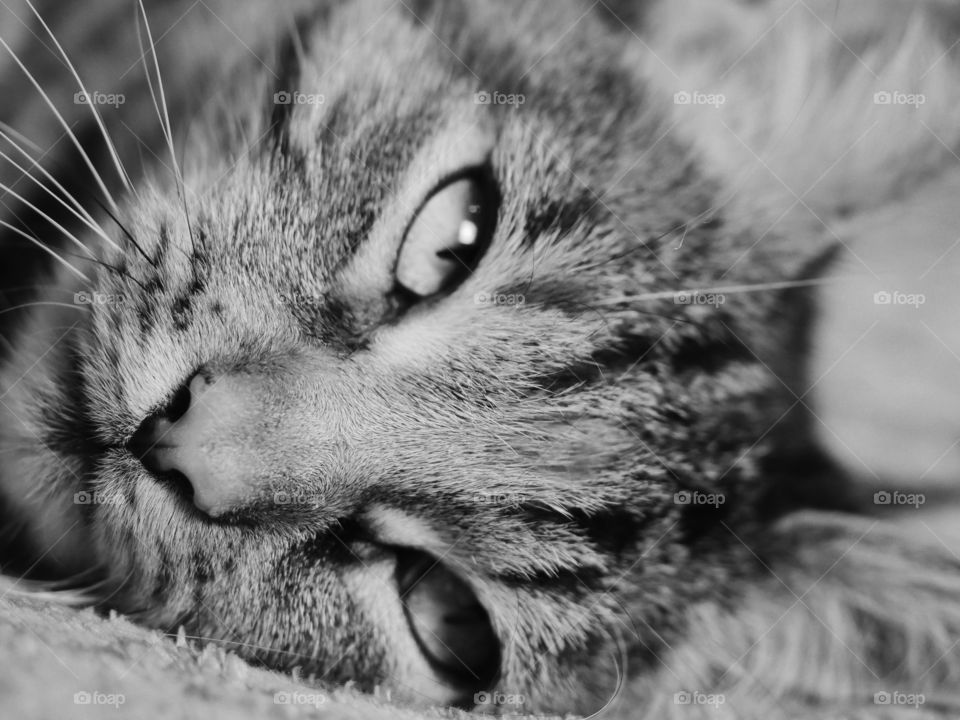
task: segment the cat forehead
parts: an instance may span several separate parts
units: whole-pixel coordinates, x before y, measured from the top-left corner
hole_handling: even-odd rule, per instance
[[[266,236],[273,245],[296,241],[299,247],[322,245],[324,256],[314,265],[336,267],[367,246],[372,256],[386,252],[386,244],[367,241],[398,230],[376,226],[408,222],[428,191],[444,175],[481,163],[498,141],[502,174],[526,179],[520,191],[534,205],[546,208],[548,195],[562,196],[559,205],[589,193],[590,175],[570,170],[569,146],[588,147],[602,103],[592,101],[589,94],[616,76],[616,83],[630,83],[608,69],[592,80],[579,70],[556,74],[554,53],[564,53],[585,24],[582,10],[567,18],[576,3],[558,2],[555,15],[540,25],[556,24],[555,32],[531,36],[522,30],[533,10],[512,14],[511,24],[504,24],[493,2],[489,7],[460,3],[397,5],[370,0],[340,5],[307,20],[290,41],[285,62],[263,96],[270,127],[263,135],[279,138],[276,144],[264,143],[269,169],[252,178],[249,174],[212,202],[234,206],[210,210],[215,217],[233,214],[243,219],[234,225],[255,242]],[[491,95],[525,98],[527,106],[488,101]],[[568,93],[565,87],[582,83],[582,91]],[[535,219],[528,224],[535,229],[550,221]],[[250,205],[264,210],[259,218],[250,212]],[[556,216],[573,216],[551,205]],[[232,242],[243,238],[228,230]]]

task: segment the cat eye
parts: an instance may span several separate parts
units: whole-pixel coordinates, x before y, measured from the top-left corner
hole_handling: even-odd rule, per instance
[[[497,201],[493,180],[488,170],[479,169],[460,174],[444,183],[428,197],[407,229],[396,264],[395,278],[398,288],[417,299],[427,298],[456,286],[472,272],[487,246],[496,221]]]

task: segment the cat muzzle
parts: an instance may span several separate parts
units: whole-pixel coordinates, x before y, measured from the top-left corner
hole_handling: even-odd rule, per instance
[[[330,392],[320,381],[251,374],[224,374],[211,377],[198,372],[167,407],[144,420],[127,447],[155,477],[182,482],[198,509],[212,518],[217,518],[269,500],[279,489],[297,478],[313,476],[331,460],[328,449],[337,442],[338,432],[325,418],[322,397]]]

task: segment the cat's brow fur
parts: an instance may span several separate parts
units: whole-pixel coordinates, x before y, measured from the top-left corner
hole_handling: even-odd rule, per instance
[[[64,303],[82,289],[121,295],[124,301],[80,308],[38,304],[19,319],[2,375],[0,496],[38,556],[61,537],[46,559],[65,573],[93,566],[104,573],[102,602],[152,625],[224,641],[250,659],[417,699],[426,667],[390,594],[392,561],[365,535],[393,523],[469,582],[488,611],[502,650],[496,690],[525,696],[524,712],[592,712],[604,707],[623,716],[691,717],[675,692],[722,693],[727,700],[710,718],[874,713],[873,693],[894,687],[927,694],[931,712],[948,708],[960,668],[960,563],[940,547],[919,546],[892,527],[854,514],[848,483],[816,449],[802,395],[812,304],[809,291],[732,292],[715,308],[644,298],[645,294],[810,279],[830,255],[833,239],[821,220],[880,204],[934,173],[957,144],[958,68],[948,53],[913,90],[936,99],[921,110],[929,133],[895,115],[858,111],[877,90],[901,89],[948,49],[922,5],[903,28],[876,20],[834,24],[826,3],[756,3],[611,3],[609,8],[574,2],[361,2],[209,3],[246,42],[213,50],[189,21],[158,49],[186,191],[182,199],[138,65],[122,82],[139,141],[105,113],[138,194],[119,196],[122,223],[149,260],[104,220],[123,252],[98,247],[98,257],[119,271],[70,258],[96,282],[86,288],[61,266],[38,298]],[[256,444],[279,426],[285,433],[257,457],[270,492],[309,495],[315,504],[278,508],[268,495],[239,509],[235,523],[213,523],[148,474],[121,445],[196,372],[258,378],[276,398],[236,444]],[[476,271],[451,293],[386,324],[393,256],[420,197],[442,178],[459,146],[488,137],[501,200],[496,234]],[[121,1],[95,3],[87,32],[68,23],[70,11],[41,4],[93,86],[115,82],[110,55],[89,51],[96,27],[118,32],[117,59],[137,61],[133,8]],[[61,131],[8,62],[0,71],[23,101],[0,119],[47,147]],[[66,72],[42,74],[108,177],[108,160]],[[674,91],[725,93],[721,110],[673,106]],[[722,494],[726,501],[714,511],[673,502],[679,490]],[[53,64],[28,34],[9,41],[33,68]],[[153,2],[146,9],[155,28],[169,28],[185,3]],[[325,96],[321,104],[277,107],[273,94],[294,89]],[[521,107],[477,105],[476,91],[523,94]],[[62,248],[21,204],[2,211]],[[71,498],[83,488],[121,499],[115,503],[77,507]],[[478,293],[524,297],[520,306],[478,304]],[[73,151],[62,149],[50,161],[75,166]],[[769,37],[751,31],[783,16]]]

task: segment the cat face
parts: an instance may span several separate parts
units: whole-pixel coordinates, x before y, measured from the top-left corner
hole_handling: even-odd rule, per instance
[[[50,423],[62,439],[83,438],[82,451],[63,451],[82,471],[82,489],[111,500],[81,507],[92,536],[92,561],[106,569],[115,590],[107,602],[154,625],[228,642],[242,656],[332,681],[387,687],[412,700],[472,705],[476,693],[494,688],[524,695],[524,710],[597,710],[611,693],[623,658],[642,668],[683,632],[683,610],[753,570],[722,523],[748,533],[774,470],[764,467],[769,426],[791,406],[774,370],[793,339],[789,319],[770,296],[679,291],[795,278],[805,258],[726,216],[715,185],[670,128],[663,101],[622,54],[623,30],[576,5],[445,4],[440,8],[357,2],[302,16],[294,35],[278,41],[279,74],[251,62],[230,72],[185,141],[182,184],[160,167],[121,202],[119,249],[104,248],[94,290],[116,301],[93,303],[69,344],[54,396],[71,395],[75,413]]]

